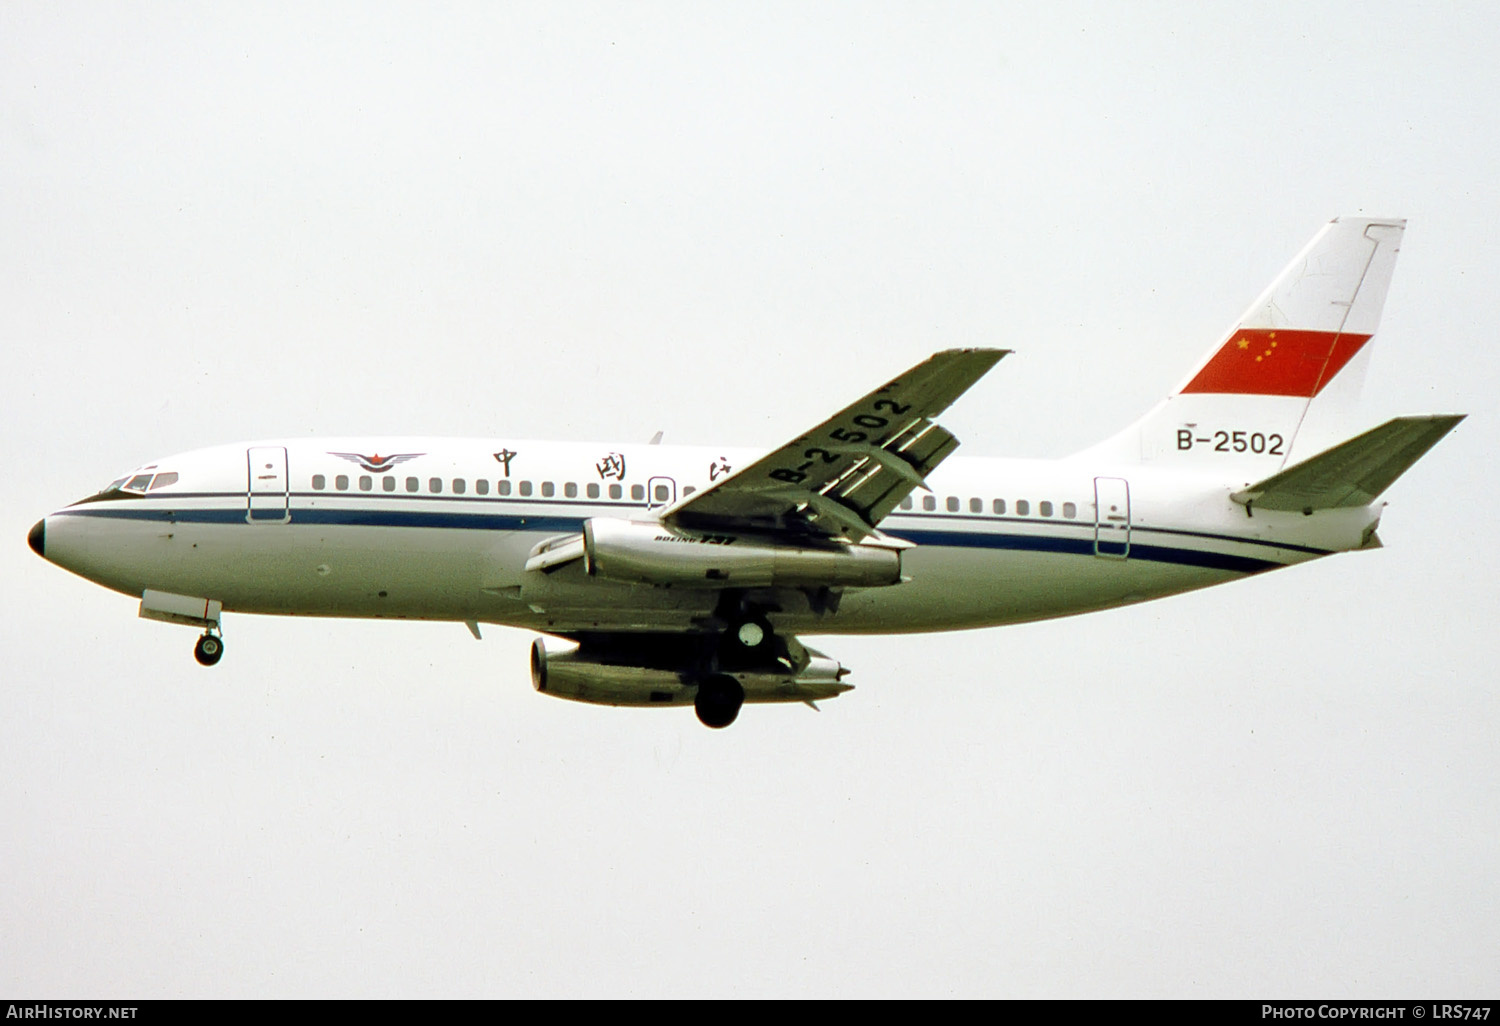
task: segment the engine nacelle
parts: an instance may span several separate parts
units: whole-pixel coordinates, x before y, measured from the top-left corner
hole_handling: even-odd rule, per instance
[[[805,547],[772,543],[752,535],[698,532],[654,523],[602,518],[586,520],[583,530],[585,565],[589,575],[625,583],[703,587],[876,587],[894,585],[901,581],[901,562],[898,550],[879,545],[831,542],[825,547]]]
[[[622,706],[670,705],[691,703],[694,691],[678,670],[612,664],[599,654],[585,652],[575,643],[546,638],[536,638],[531,648],[531,673],[534,689],[558,697],[599,704]]]
[[[534,688],[545,694],[588,703],[620,706],[693,705],[698,682],[686,669],[621,664],[612,652],[584,649],[572,642],[543,637],[535,639],[531,652],[531,671]],[[785,669],[726,674],[741,682],[746,703],[801,702],[832,698],[853,688],[840,680],[848,671],[835,660],[809,650],[802,670]]]

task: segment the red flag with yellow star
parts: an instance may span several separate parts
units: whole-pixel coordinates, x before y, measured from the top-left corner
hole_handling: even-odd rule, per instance
[[[1338,373],[1369,339],[1371,335],[1307,330],[1239,328],[1185,387],[1181,392],[1292,396],[1310,398],[1317,395]]]

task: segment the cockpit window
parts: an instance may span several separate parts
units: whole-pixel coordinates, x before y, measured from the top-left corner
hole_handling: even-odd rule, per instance
[[[94,498],[99,499],[117,498],[123,496],[139,496],[148,491],[168,487],[177,483],[180,476],[175,472],[154,473],[147,472],[115,479],[97,493]]]
[[[127,498],[132,499],[144,498],[146,491],[153,487],[164,487],[176,482],[178,475],[174,473],[155,474],[147,472],[139,474],[118,478],[93,495],[78,501],[75,505],[97,502],[110,501]],[[153,486],[153,475],[156,481]]]

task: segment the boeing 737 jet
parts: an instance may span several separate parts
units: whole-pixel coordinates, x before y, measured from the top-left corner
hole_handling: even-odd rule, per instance
[[[138,599],[140,616],[202,628],[194,654],[208,667],[221,659],[223,612],[454,621],[535,630],[530,669],[536,690],[566,699],[621,706],[693,706],[706,726],[727,727],[746,703],[813,702],[849,691],[844,665],[801,642],[798,635],[944,631],[1017,623],[1099,610],[1218,584],[1336,553],[1375,547],[1384,491],[1463,418],[1456,415],[1403,416],[1359,433],[1326,431],[1349,414],[1391,278],[1405,221],[1345,217],[1326,225],[1169,396],[1118,435],[1074,456],[1053,461],[951,458],[959,441],[935,419],[1008,353],[1002,349],[941,351],[770,452],[707,447],[542,442],[519,439],[345,438],[254,441],[192,451],[144,464],[35,524],[28,540],[38,555],[85,578]],[[1320,452],[1309,438],[1315,420],[1322,438],[1348,438]]]

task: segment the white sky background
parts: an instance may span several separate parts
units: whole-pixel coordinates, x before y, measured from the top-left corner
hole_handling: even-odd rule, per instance
[[[0,400],[7,464],[0,511],[0,993],[66,997],[488,995],[1471,996],[1500,984],[1500,742],[1492,514],[1500,369],[1494,357],[1500,25],[1488,5],[798,4],[345,6],[7,3],[0,9]],[[461,626],[227,617],[225,662],[208,672],[191,659],[192,630],[136,620],[134,604],[35,558],[23,541],[32,522],[143,461],[203,445],[263,436],[403,433],[776,444],[939,347],[998,344],[1017,350],[946,416],[970,455],[1064,455],[1114,431],[1168,391],[1325,220],[1355,212],[1411,218],[1367,385],[1362,427],[1401,412],[1467,412],[1472,416],[1390,492],[1381,552],[1343,556],[1197,594],[1067,621],[959,634],[825,641],[858,688],[815,714],[802,707],[749,707],[729,731],[705,731],[689,711],[597,709],[535,695],[526,672],[527,634],[490,627],[477,645]]]

